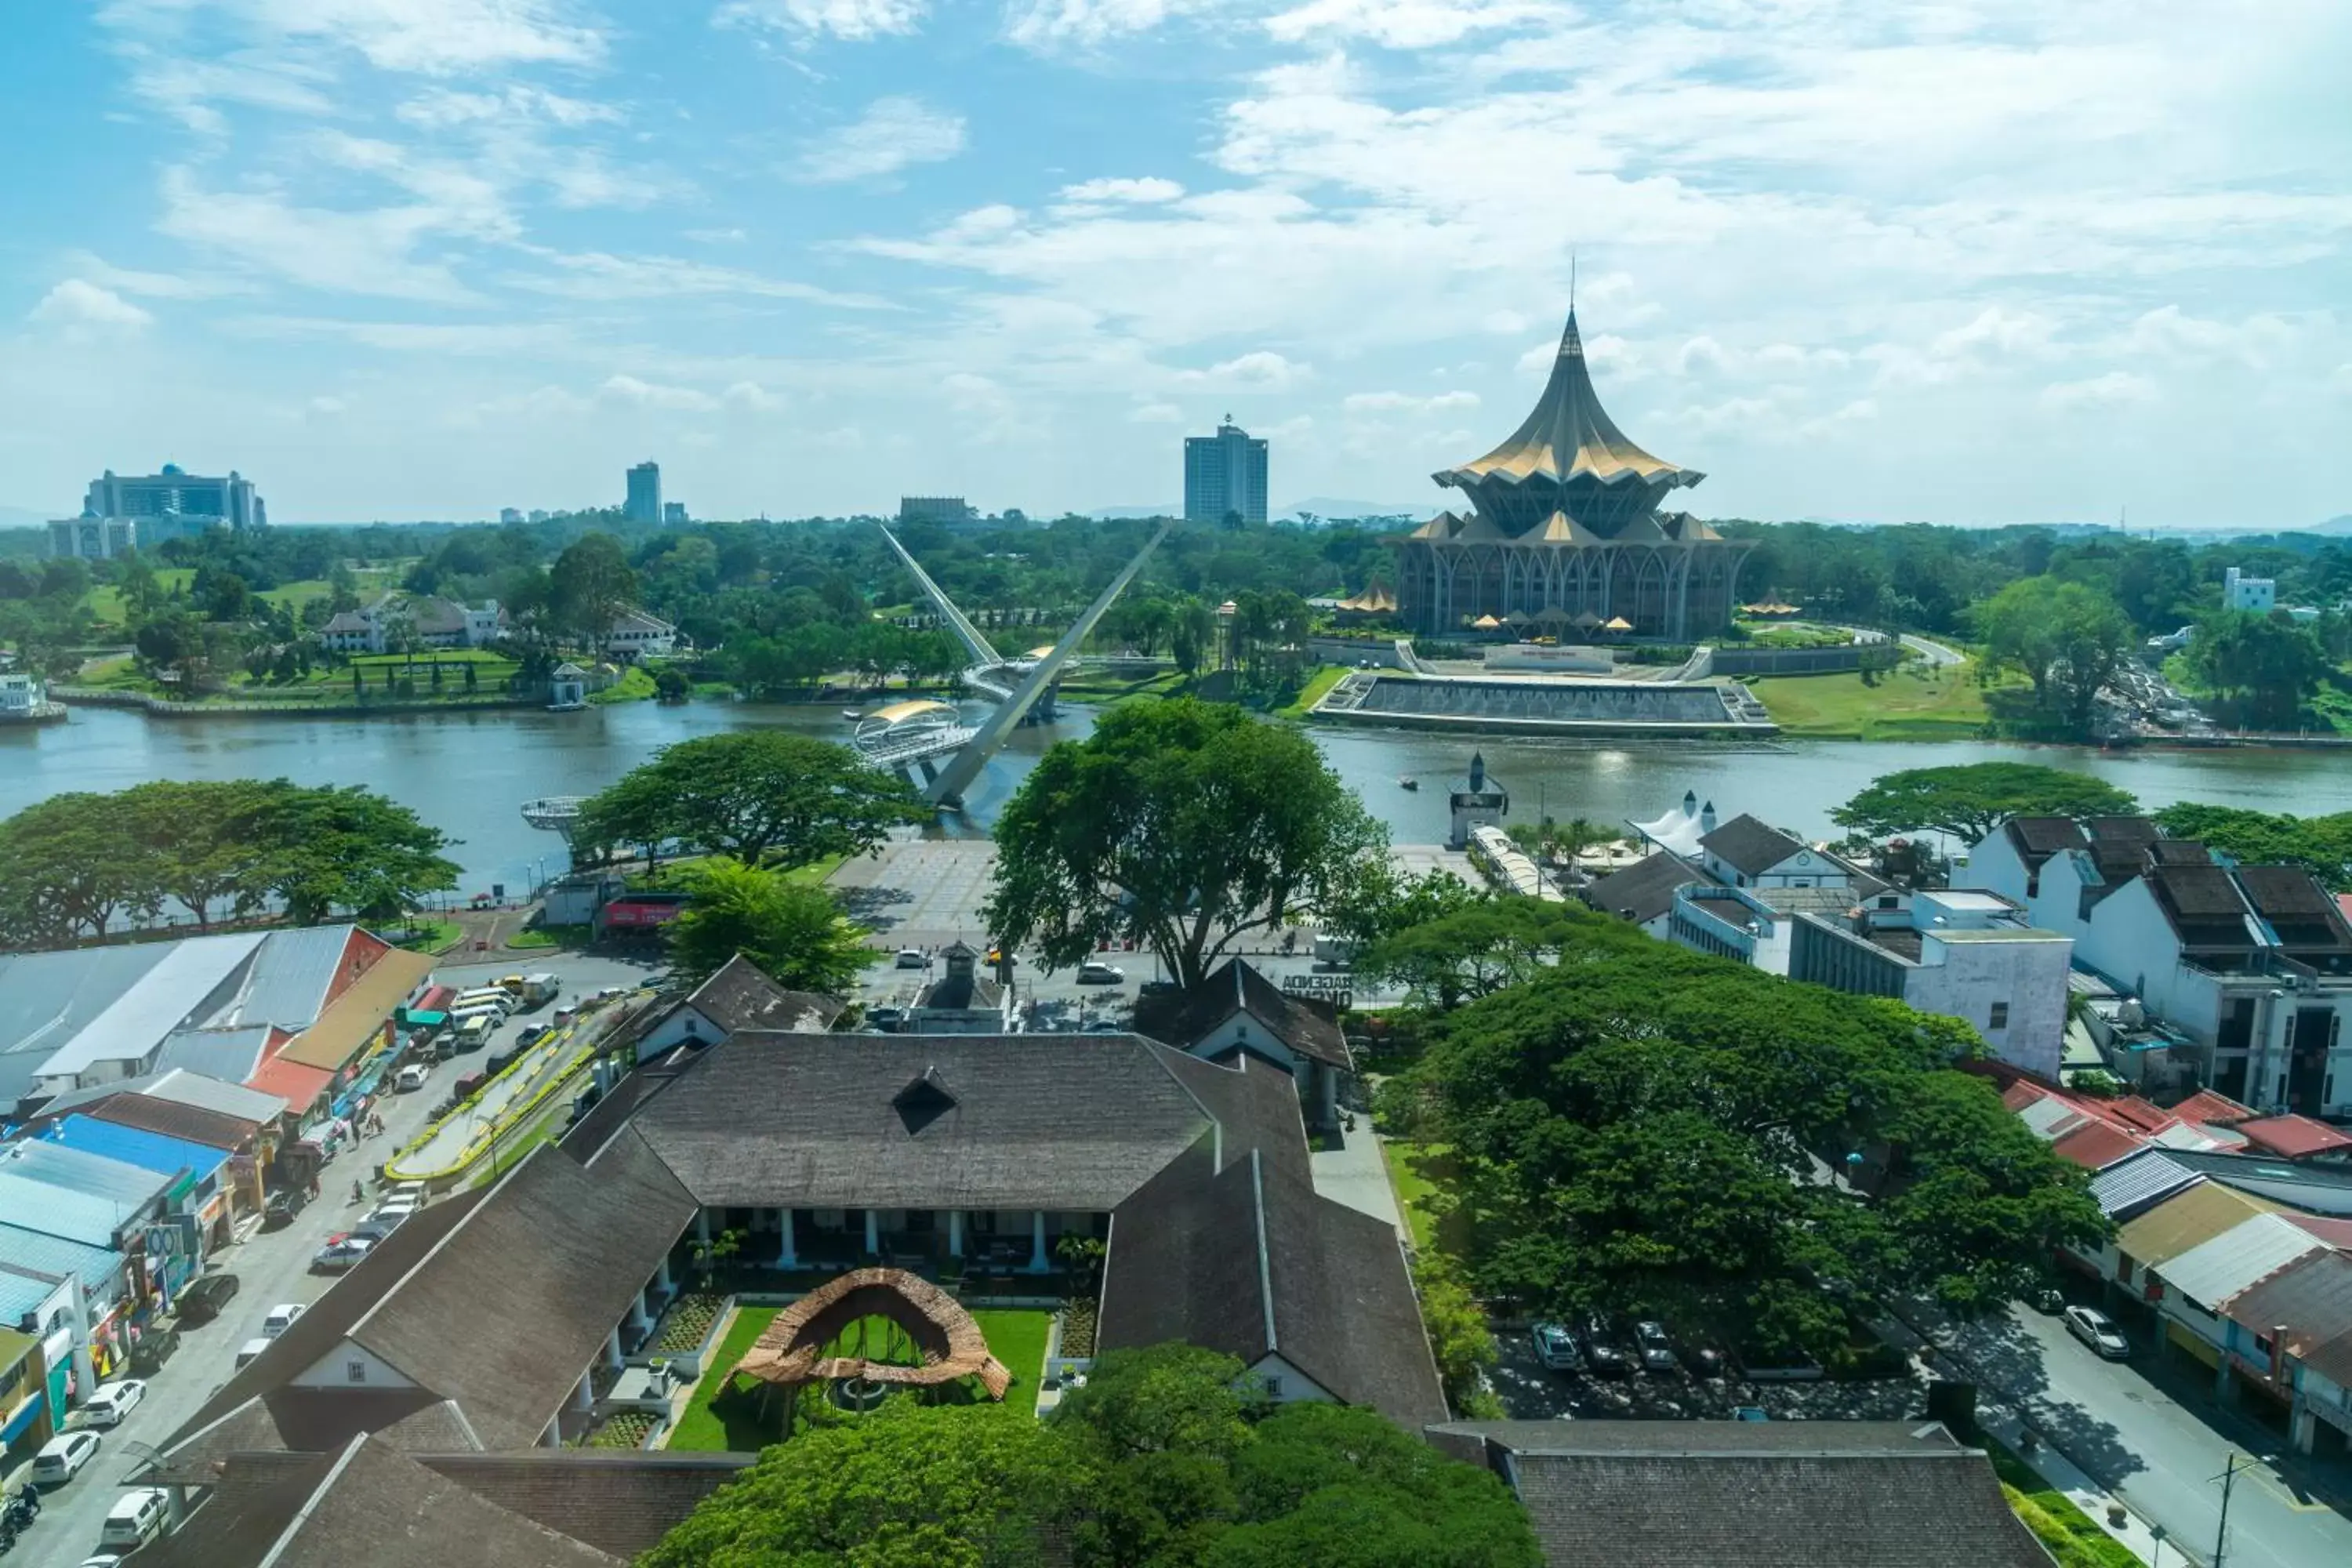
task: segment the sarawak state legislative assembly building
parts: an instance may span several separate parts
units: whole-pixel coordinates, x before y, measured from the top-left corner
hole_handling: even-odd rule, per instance
[[[1572,637],[1599,628],[1622,635],[1683,640],[1719,633],[1730,624],[1739,565],[1752,544],[1726,539],[1687,513],[1658,510],[1670,490],[1698,484],[1704,474],[1658,459],[1624,437],[1602,409],[1591,380],[1572,310],[1547,387],[1534,411],[1509,438],[1482,458],[1433,475],[1436,483],[1464,491],[1473,510],[1467,518],[1448,510],[1396,542],[1400,615],[1420,634],[1444,636],[1487,617],[1523,635]]]

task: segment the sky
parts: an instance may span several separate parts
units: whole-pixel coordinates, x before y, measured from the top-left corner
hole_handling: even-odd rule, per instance
[[[2352,510],[2352,120],[2341,96],[2352,6],[2334,0],[49,0],[12,8],[0,90],[0,508],[68,516],[98,471],[242,470],[282,522],[490,517],[498,509],[617,504],[629,462],[657,459],[668,495],[704,517],[888,512],[905,492],[1045,513],[1177,501],[1182,438],[1228,416],[1272,442],[1272,495],[1440,505],[1427,476],[1498,444],[1538,393],[1571,290],[1602,398],[1630,436],[1709,479],[1676,499],[1705,516],[2294,527]]]

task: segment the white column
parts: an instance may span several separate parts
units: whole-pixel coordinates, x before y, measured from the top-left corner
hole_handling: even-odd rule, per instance
[[[951,1258],[961,1258],[964,1254],[963,1226],[963,1215],[961,1209],[951,1209],[949,1213],[949,1253]]]
[[[779,1211],[780,1218],[780,1246],[775,1266],[782,1270],[797,1268],[794,1228],[793,1212],[789,1207]]]
[[[712,1237],[709,1208],[698,1208],[696,1218],[697,1241],[706,1246],[709,1244]]]
[[[878,1254],[880,1250],[878,1229],[878,1217],[877,1209],[869,1207],[864,1211],[864,1235],[865,1251],[869,1255]]]
[[[562,1447],[560,1420],[551,1420],[541,1434],[541,1446],[555,1448]]]
[[[1045,1239],[1045,1211],[1033,1211],[1033,1253],[1028,1270],[1034,1273],[1047,1272],[1048,1265]]]
[[[667,1296],[674,1288],[673,1277],[668,1258],[665,1256],[659,1265],[656,1277],[656,1289]]]
[[[624,1365],[624,1355],[621,1348],[618,1327],[609,1331],[605,1348],[607,1366],[617,1373]]]
[[[644,1295],[641,1291],[631,1300],[629,1317],[630,1326],[641,1335],[650,1331],[651,1325],[645,1307]]]
[[[573,1405],[575,1409],[583,1414],[593,1412],[593,1394],[590,1378],[584,1373],[573,1389]]]

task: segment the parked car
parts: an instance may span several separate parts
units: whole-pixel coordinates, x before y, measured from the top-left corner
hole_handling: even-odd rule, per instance
[[[1677,1348],[1685,1367],[1696,1377],[1712,1379],[1724,1377],[1730,1369],[1728,1355],[1717,1346],[1700,1340],[1685,1338]]]
[[[1656,1321],[1641,1321],[1634,1325],[1633,1337],[1644,1371],[1655,1373],[1671,1373],[1682,1369],[1664,1326]]]
[[[214,1320],[240,1289],[237,1276],[226,1273],[214,1273],[199,1277],[182,1290],[176,1301],[176,1312],[184,1325],[195,1326]]]
[[[1080,963],[1076,977],[1076,984],[1123,984],[1126,979],[1124,971],[1109,963],[1091,961]]]
[[[2125,1360],[2132,1353],[2130,1344],[2113,1321],[2096,1309],[2081,1306],[2072,1306],[2065,1309],[2063,1317],[2069,1332],[2104,1359]]]
[[[1533,1325],[1530,1336],[1534,1352],[1539,1363],[1549,1370],[1565,1372],[1582,1371],[1583,1361],[1573,1336],[1567,1328],[1557,1322],[1542,1321]]]
[[[374,1240],[344,1231],[331,1237],[314,1255],[310,1266],[312,1272],[345,1272],[362,1259],[374,1244]]]
[[[271,1342],[268,1338],[254,1337],[241,1345],[236,1356],[234,1365],[236,1371],[240,1372],[268,1351]]]
[[[31,1480],[34,1485],[47,1489],[61,1486],[71,1480],[98,1452],[100,1441],[97,1433],[83,1428],[63,1433],[54,1437],[39,1450],[34,1461]]]
[[[895,958],[895,967],[902,969],[922,969],[928,967],[929,960],[921,949],[909,947],[898,950]]]
[[[429,1068],[422,1064],[413,1063],[402,1068],[395,1080],[395,1091],[403,1093],[416,1091],[425,1088],[429,1077]]]
[[[83,1406],[85,1425],[97,1427],[110,1427],[119,1425],[144,1398],[148,1387],[142,1380],[129,1378],[104,1384],[96,1389]]]
[[[293,1324],[307,1310],[305,1303],[280,1303],[271,1308],[265,1318],[262,1329],[262,1338],[275,1339]]]
[[[1582,1326],[1581,1347],[1589,1371],[1599,1376],[1616,1377],[1628,1375],[1633,1369],[1633,1360],[1615,1341],[1605,1321],[1597,1316],[1587,1320]]]
[[[262,1229],[272,1230],[283,1228],[307,1205],[307,1196],[300,1189],[282,1188],[269,1194],[265,1205]]]
[[[100,1547],[120,1549],[127,1553],[162,1534],[168,1521],[169,1494],[160,1488],[133,1488],[122,1493],[109,1511],[101,1526],[99,1539]]]

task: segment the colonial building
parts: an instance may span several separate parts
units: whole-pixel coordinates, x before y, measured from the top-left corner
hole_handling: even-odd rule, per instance
[[[1485,616],[1532,631],[1573,634],[1623,620],[1634,636],[1678,638],[1709,636],[1730,624],[1739,565],[1752,544],[1727,540],[1693,516],[1657,510],[1670,490],[1698,484],[1704,474],[1658,459],[1624,437],[1599,404],[1572,310],[1547,387],[1532,413],[1507,440],[1481,458],[1433,475],[1436,484],[1462,490],[1474,509],[1468,517],[1444,511],[1397,543],[1401,616],[1420,633],[1443,635]]]

